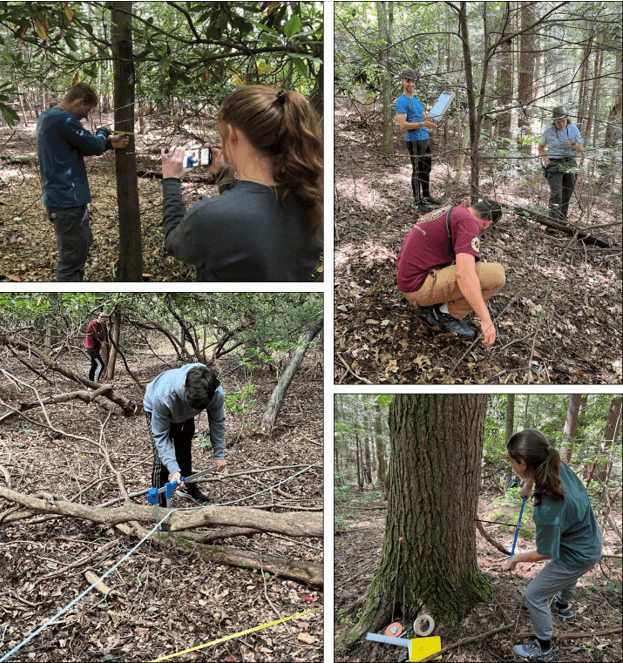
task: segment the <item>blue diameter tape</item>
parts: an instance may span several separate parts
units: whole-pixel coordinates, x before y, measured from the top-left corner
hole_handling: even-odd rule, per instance
[[[101,582],[113,572],[137,550],[159,527],[173,512],[169,511],[149,532],[114,565],[92,584],[58,612],[13,648],[0,658],[0,663],[6,661],[28,643],[48,627],[80,601]]]

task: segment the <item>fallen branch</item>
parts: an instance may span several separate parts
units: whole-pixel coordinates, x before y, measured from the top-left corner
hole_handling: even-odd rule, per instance
[[[518,215],[525,218],[526,214],[539,223],[572,236],[579,241],[605,248],[616,248],[620,250],[622,248],[616,245],[611,241],[603,239],[593,236],[591,228],[577,226],[568,222],[561,222],[527,208],[515,205],[510,205],[502,204],[502,206],[513,211]]]
[[[245,507],[231,506],[209,506],[192,511],[174,511],[167,521],[171,532],[210,526],[231,526],[249,528],[264,532],[271,532],[298,537],[323,537],[323,513],[299,512],[273,513]],[[75,503],[49,495],[45,498],[39,498],[14,491],[0,485],[0,496],[35,512],[60,515],[83,519],[108,526],[135,521],[141,523],[154,523],[154,507],[128,504],[121,507],[107,508]],[[168,509],[160,508],[159,513],[163,516]]]
[[[484,539],[494,547],[498,550],[506,555],[510,555],[510,551],[506,549],[492,537],[487,533],[483,526],[481,522],[476,521],[476,527]]]

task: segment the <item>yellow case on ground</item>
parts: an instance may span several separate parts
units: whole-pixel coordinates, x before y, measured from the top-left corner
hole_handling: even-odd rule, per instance
[[[440,636],[430,636],[411,639],[409,651],[409,663],[420,661],[426,658],[435,652],[442,649],[441,640]],[[432,660],[441,660],[442,656],[440,655]]]

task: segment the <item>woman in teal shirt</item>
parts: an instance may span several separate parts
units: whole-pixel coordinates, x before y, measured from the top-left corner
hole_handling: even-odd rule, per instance
[[[601,556],[601,534],[583,483],[567,465],[561,462],[559,454],[549,443],[546,437],[537,430],[527,429],[512,436],[507,443],[507,449],[514,473],[527,480],[520,494],[525,498],[533,491],[533,514],[536,530],[536,549],[513,555],[505,564],[506,570],[513,570],[519,563],[550,561],[530,582],[524,593],[524,600],[531,618],[535,639],[526,645],[514,645],[514,652],[523,659],[540,661],[553,659],[552,633],[552,612],[562,619],[572,619],[573,613],[569,606],[578,579],[596,565]]]

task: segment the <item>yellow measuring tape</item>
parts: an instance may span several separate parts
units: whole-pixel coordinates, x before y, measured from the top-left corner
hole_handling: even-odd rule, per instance
[[[150,663],[157,663],[164,661],[192,652],[218,644],[251,633],[291,620],[305,616],[319,610],[319,608],[302,612],[266,623],[260,625],[243,631],[225,636],[209,642],[168,655],[151,660]]]

